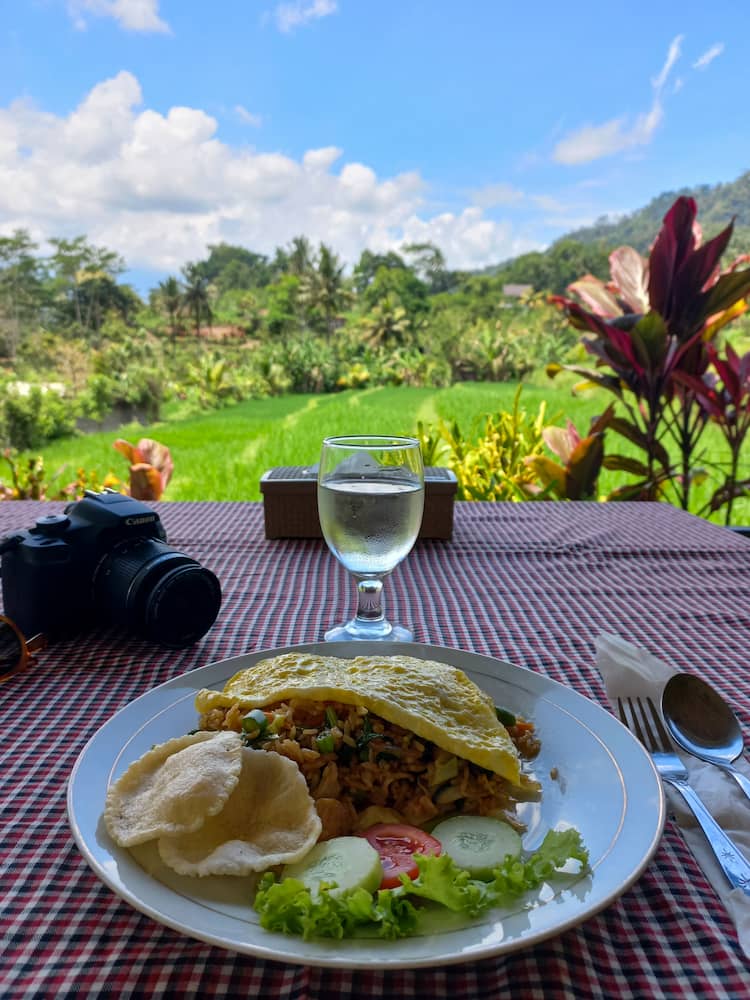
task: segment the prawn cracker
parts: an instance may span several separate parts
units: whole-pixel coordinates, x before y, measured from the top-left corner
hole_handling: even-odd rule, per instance
[[[196,832],[161,837],[158,842],[159,853],[164,863],[180,874],[193,876],[226,875],[242,876],[301,859],[317,842],[322,826],[304,777],[295,763],[278,753],[246,748],[242,749],[242,766],[239,781],[223,809],[211,817]]]
[[[133,846],[162,836],[188,833],[197,830],[211,817],[222,809],[240,780],[242,741],[240,735],[233,732],[211,733],[202,732],[175,738],[154,747],[134,762],[120,778],[108,789],[104,814],[105,824],[112,839],[121,846]]]

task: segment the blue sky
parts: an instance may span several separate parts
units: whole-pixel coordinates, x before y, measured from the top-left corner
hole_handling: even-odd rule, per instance
[[[451,267],[479,268],[546,245],[575,226],[635,210],[663,191],[733,180],[750,167],[750,134],[743,104],[747,90],[748,0],[632,0],[512,3],[507,0],[259,0],[4,0],[0,45],[0,234],[27,228],[42,246],[48,237],[86,234],[92,243],[119,251],[142,289],[205,255],[209,244],[225,241],[270,254],[300,233],[329,244],[351,265],[365,247],[378,251],[428,239],[441,247]]]

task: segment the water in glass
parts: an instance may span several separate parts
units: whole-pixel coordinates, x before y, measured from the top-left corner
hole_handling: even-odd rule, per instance
[[[393,626],[385,617],[382,606],[382,579],[405,558],[413,546],[420,528],[424,502],[424,477],[419,443],[414,439],[374,436],[351,436],[325,439],[318,477],[318,510],[323,535],[331,551],[357,581],[358,607],[355,619],[325,634],[328,640],[357,638],[399,640],[412,639],[412,633],[400,626]]]

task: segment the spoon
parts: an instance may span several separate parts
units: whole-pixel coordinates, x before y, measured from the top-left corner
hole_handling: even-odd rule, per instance
[[[716,691],[706,682],[697,676],[689,673],[678,673],[671,677],[663,690],[661,704],[664,720],[674,740],[686,751],[699,759],[716,765],[733,776],[746,796],[750,799],[750,779],[733,766],[733,762],[742,754],[744,747],[739,721],[731,709]]]

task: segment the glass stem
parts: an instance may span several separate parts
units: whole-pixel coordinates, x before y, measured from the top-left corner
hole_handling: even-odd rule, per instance
[[[384,614],[382,598],[383,586],[382,580],[378,578],[357,579],[357,609],[356,618],[369,624],[375,624],[384,622]]]

